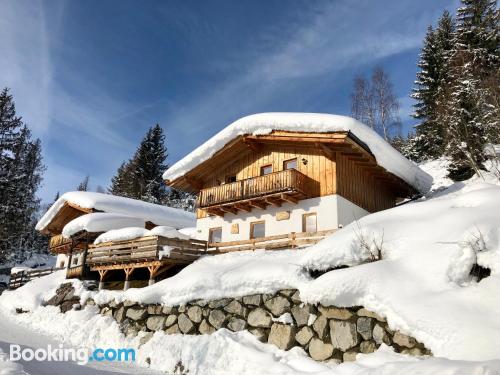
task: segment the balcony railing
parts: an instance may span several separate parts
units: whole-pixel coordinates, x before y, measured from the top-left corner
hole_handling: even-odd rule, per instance
[[[263,197],[280,193],[295,193],[305,196],[310,196],[315,181],[294,169],[290,169],[265,175],[247,179],[214,187],[201,190],[199,195],[198,202],[199,207],[204,208],[249,199]]]
[[[65,238],[64,238],[62,234],[58,234],[60,235],[55,235],[50,238],[49,243],[49,248],[52,253],[63,253],[68,251],[71,246],[71,239]]]

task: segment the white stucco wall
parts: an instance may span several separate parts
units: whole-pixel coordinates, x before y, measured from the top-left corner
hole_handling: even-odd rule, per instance
[[[60,267],[62,262],[64,262],[64,267],[67,268],[68,266],[68,256],[65,254],[58,254],[56,260],[56,267],[58,268]]]
[[[217,216],[212,216],[196,220],[197,224],[196,239],[208,240],[209,232],[210,228],[222,227],[222,242],[233,241],[246,240],[250,238],[250,223],[257,221],[265,221],[265,226],[266,236],[285,234],[292,232],[302,232],[302,215],[306,213],[317,213],[317,231],[336,229],[340,225],[344,226],[357,219],[369,213],[342,197],[337,195],[328,195],[330,196],[319,197],[299,201],[298,204],[285,203],[280,207],[269,206],[264,210],[255,208],[249,213],[241,211],[236,215],[227,213],[223,217]],[[290,211],[290,218],[287,220],[276,220],[277,212]],[[231,234],[231,228],[232,224],[239,224],[239,234]]]

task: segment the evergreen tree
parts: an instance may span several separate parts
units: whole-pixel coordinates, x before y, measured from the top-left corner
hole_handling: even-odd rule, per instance
[[[450,52],[453,48],[454,22],[449,12],[445,11],[440,19],[436,29],[429,27],[425,38],[418,66],[420,68],[411,97],[417,101],[413,117],[421,121],[416,126],[416,134],[412,141],[412,148],[411,153],[416,161],[443,156],[445,144],[445,129],[442,123],[438,121],[438,108],[440,104],[438,98],[447,78],[447,62]]]
[[[132,197],[131,188],[131,172],[130,163],[123,162],[118,169],[115,175],[111,180],[111,185],[108,190],[111,194],[119,196],[128,197]]]
[[[86,177],[80,183],[77,187],[77,191],[88,191],[89,179],[89,175],[86,175]]]
[[[46,241],[42,247],[43,239],[34,229],[41,201],[36,197],[36,192],[41,183],[44,169],[41,156],[41,144],[38,139],[33,140],[30,132],[20,117],[16,116],[14,101],[8,90],[4,89],[0,95],[0,205],[0,259],[0,263],[11,260],[21,261],[34,252],[47,252]]]
[[[499,59],[499,11],[496,7],[496,1],[488,0],[462,0],[462,7],[458,9],[457,20],[457,28],[454,40],[455,47],[448,62],[448,66],[450,77],[448,81],[448,90],[443,92],[443,100],[446,104],[442,113],[440,119],[448,128],[446,153],[452,160],[448,169],[450,177],[455,180],[462,180],[468,178],[483,168],[483,164],[487,156],[485,145],[489,143],[498,143],[499,111],[499,74],[500,70]]]

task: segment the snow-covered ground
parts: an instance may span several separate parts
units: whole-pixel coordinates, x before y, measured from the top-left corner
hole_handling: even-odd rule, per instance
[[[196,298],[215,298],[276,291],[285,288],[298,288],[304,301],[343,306],[362,305],[386,317],[391,328],[400,330],[413,336],[431,349],[435,357],[416,358],[394,353],[390,348],[382,346],[376,353],[358,356],[356,363],[316,363],[297,348],[284,352],[260,342],[247,332],[233,333],[223,330],[208,336],[166,335],[158,331],[149,342],[139,347],[140,337],[131,339],[123,336],[112,318],[98,315],[95,306],[62,314],[54,306],[40,307],[41,301],[51,295],[64,277],[62,271],[32,282],[14,292],[5,292],[0,298],[0,313],[10,322],[11,329],[26,329],[75,347],[133,347],[138,349],[137,365],[146,366],[149,356],[151,368],[171,372],[180,359],[192,374],[312,374],[495,374],[500,373],[500,259],[500,187],[496,178],[490,174],[452,185],[441,172],[444,160],[425,164],[423,169],[437,177],[428,198],[364,217],[309,249],[272,252],[244,252],[204,258],[187,267],[176,276],[143,289],[130,289],[125,292],[110,291],[92,292],[83,291],[79,282],[74,283],[82,297],[92,297],[99,302],[128,299],[151,303],[177,304]],[[491,269],[491,275],[479,282],[469,275],[474,262]],[[316,279],[310,276],[309,270],[328,271]],[[24,314],[14,314],[16,306],[32,311]],[[352,266],[332,271],[327,270],[342,265]],[[3,331],[0,325],[0,341],[6,341]],[[371,261],[381,251],[381,260]]]

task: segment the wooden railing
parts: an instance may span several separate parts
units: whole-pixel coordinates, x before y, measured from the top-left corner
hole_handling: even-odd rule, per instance
[[[169,258],[184,262],[192,261],[205,254],[207,245],[206,241],[190,239],[189,240],[156,236],[149,236],[131,240],[111,242],[95,245],[90,245],[87,255],[87,265],[91,266],[118,263],[144,262]]]
[[[294,248],[298,248],[312,245],[320,241],[329,235],[334,233],[336,229],[328,230],[313,232],[301,232],[297,233],[293,232],[289,234],[270,236],[247,240],[226,242],[208,243],[208,252],[211,254],[217,254],[237,251],[260,250],[274,250]]]
[[[52,236],[49,241],[49,248],[51,252],[56,253],[60,251],[64,251],[63,252],[71,246],[71,239],[66,238],[61,234],[53,236]]]
[[[9,285],[9,289],[15,289],[20,287],[32,280],[52,273],[56,271],[63,269],[61,268],[50,268],[46,269],[38,269],[22,271],[15,273],[10,275]]]
[[[290,169],[261,176],[247,179],[214,187],[200,190],[198,199],[198,206],[201,208],[247,199],[259,197],[282,192],[297,192],[308,196],[311,192],[313,181],[308,177],[294,169]]]

